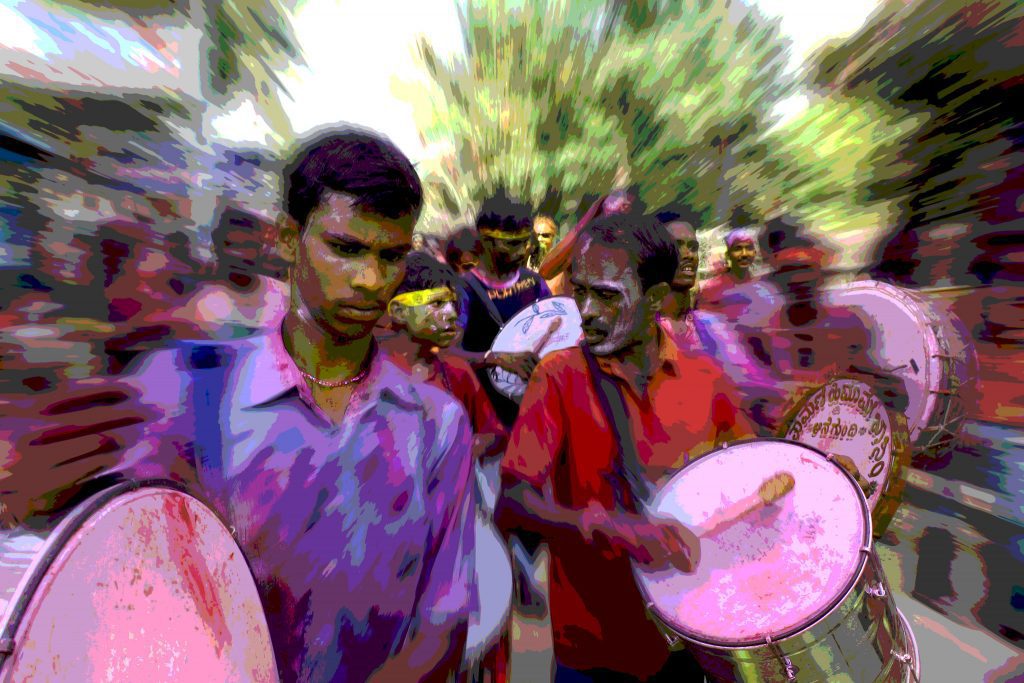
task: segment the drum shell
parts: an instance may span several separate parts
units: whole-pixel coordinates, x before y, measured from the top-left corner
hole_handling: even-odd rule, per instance
[[[828,614],[799,632],[762,645],[739,647],[700,641],[678,633],[670,626],[655,617],[670,643],[678,649],[683,646],[693,654],[710,679],[724,683],[739,681],[746,683],[787,683],[791,681],[833,683],[908,683],[919,679],[919,658],[912,632],[896,608],[878,564],[873,550],[866,551],[856,583]],[[792,676],[787,671],[787,665],[792,666]]]
[[[925,294],[877,281],[861,281],[831,288],[826,298],[832,306],[848,308],[860,317],[868,328],[884,334],[893,324],[884,325],[879,322],[875,302],[883,298],[898,307],[920,332],[924,346],[910,355],[917,358],[910,367],[898,366],[894,372],[915,388],[919,406],[915,411],[911,405],[907,413],[911,442],[911,449],[915,459],[936,460],[947,456],[957,443],[961,425],[972,404],[977,402],[976,385],[978,374],[978,362],[969,331],[951,309]],[[876,362],[884,368],[888,357],[886,348],[875,348]],[[910,343],[905,339],[899,339],[902,344]]]

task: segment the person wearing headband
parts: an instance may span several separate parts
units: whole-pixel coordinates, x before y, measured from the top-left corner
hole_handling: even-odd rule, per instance
[[[497,355],[489,350],[503,325],[525,307],[552,293],[538,273],[526,267],[533,231],[533,210],[527,205],[503,195],[497,195],[484,201],[476,218],[476,228],[482,245],[479,264],[463,276],[469,301],[467,320],[459,354],[473,366],[499,417],[506,427],[511,427],[518,413],[518,404],[496,391],[487,375],[487,368],[498,366],[527,380],[540,358],[530,351]]]
[[[474,431],[474,455],[479,461],[500,454],[504,447],[507,435],[478,379],[467,361],[445,351],[457,341],[461,332],[457,325],[458,305],[458,277],[451,267],[422,252],[412,252],[406,258],[406,276],[388,305],[388,312],[400,333],[382,344],[383,348],[412,372],[415,377],[434,385],[457,398],[467,411]]]
[[[720,312],[726,315],[730,320],[734,320],[744,313],[745,309],[739,302],[744,300],[729,296],[738,288],[757,279],[752,271],[757,254],[756,244],[759,230],[754,226],[731,229],[725,236],[726,254],[726,268],[703,283],[698,292],[699,307],[704,310]]]

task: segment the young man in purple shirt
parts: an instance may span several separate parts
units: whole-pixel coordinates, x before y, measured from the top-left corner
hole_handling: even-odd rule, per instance
[[[447,680],[459,669],[472,602],[473,534],[471,432],[464,409],[444,392],[413,380],[376,349],[371,330],[403,278],[403,266],[421,204],[421,185],[411,164],[391,142],[366,131],[346,129],[305,144],[286,173],[282,249],[289,262],[290,306],[280,330],[260,338],[155,352],[125,382],[99,384],[70,411],[65,402],[29,430],[30,435],[69,423],[91,425],[95,434],[65,439],[59,453],[35,439],[10,437],[0,465],[5,480],[6,521],[16,521],[31,508],[41,513],[95,471],[122,477],[153,476],[173,466],[228,521],[251,565],[265,608],[283,681],[344,681]],[[142,394],[142,405],[114,401],[109,394],[133,390]],[[73,479],[58,476],[76,448],[80,457]],[[195,453],[195,470],[181,473],[184,458],[168,450]],[[142,425],[136,418],[148,409],[158,415]]]

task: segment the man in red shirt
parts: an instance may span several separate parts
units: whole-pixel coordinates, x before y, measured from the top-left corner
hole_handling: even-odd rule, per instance
[[[570,282],[583,319],[586,347],[556,351],[543,359],[531,379],[503,461],[503,490],[498,506],[498,522],[505,530],[524,529],[544,535],[551,549],[551,608],[557,681],[590,680],[701,680],[700,669],[686,652],[670,654],[666,641],[648,615],[632,574],[631,561],[675,564],[682,571],[691,571],[699,559],[699,540],[675,520],[653,519],[639,512],[645,499],[684,465],[723,442],[753,433],[744,417],[737,411],[733,388],[713,362],[700,355],[690,355],[656,320],[678,266],[679,252],[663,225],[650,217],[604,216],[584,229],[573,251]]]
[[[745,312],[743,305],[736,302],[729,295],[739,288],[746,289],[745,284],[757,280],[752,269],[757,253],[756,249],[757,229],[752,227],[734,229],[728,232],[725,238],[726,248],[726,268],[703,283],[700,288],[698,295],[700,307],[705,310],[719,312],[734,320]]]

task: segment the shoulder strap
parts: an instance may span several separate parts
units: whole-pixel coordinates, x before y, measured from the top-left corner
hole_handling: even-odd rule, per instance
[[[600,405],[618,446],[619,456],[616,460],[616,472],[629,490],[632,498],[632,504],[627,504],[622,495],[622,485],[615,486],[617,502],[626,509],[635,511],[649,499],[650,488],[640,473],[643,471],[628,419],[624,397],[614,380],[601,370],[593,354],[585,343],[582,348]]]
[[[505,325],[500,313],[480,281],[471,273],[467,273],[463,279],[476,296],[480,299],[484,307],[495,322],[500,326]]]

